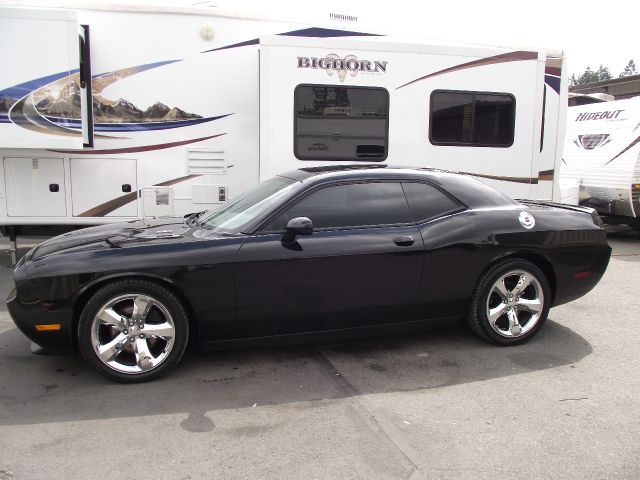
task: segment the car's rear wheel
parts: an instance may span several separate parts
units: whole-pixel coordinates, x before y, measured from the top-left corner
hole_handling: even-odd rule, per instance
[[[79,349],[86,360],[92,367],[107,378],[122,382],[139,382],[151,380],[162,375],[178,363],[186,348],[189,332],[188,318],[182,303],[169,289],[149,281],[133,279],[113,282],[103,287],[94,294],[83,309],[78,326]]]
[[[551,298],[550,285],[543,271],[531,262],[524,260],[506,260],[490,268],[480,279],[473,296],[468,320],[471,327],[478,335],[501,345],[514,345],[528,340],[538,332],[547,319]]]

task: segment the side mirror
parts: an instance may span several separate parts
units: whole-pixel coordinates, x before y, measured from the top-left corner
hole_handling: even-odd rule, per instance
[[[305,217],[297,217],[292,219],[288,222],[286,226],[286,230],[282,238],[282,243],[286,245],[294,244],[296,235],[311,235],[313,232],[313,223],[309,218]]]
[[[291,231],[296,235],[311,235],[313,232],[313,223],[309,218],[305,217],[297,217],[292,219],[287,223],[286,228],[287,231]]]

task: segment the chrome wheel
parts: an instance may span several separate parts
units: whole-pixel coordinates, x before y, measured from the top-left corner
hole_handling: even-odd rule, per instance
[[[500,336],[512,338],[524,336],[535,327],[541,319],[544,308],[544,294],[540,281],[530,272],[518,269],[509,271],[498,278],[494,283],[489,292],[486,303],[486,316],[491,327]]]
[[[91,341],[94,352],[99,360],[108,367],[118,372],[126,374],[137,374],[153,370],[164,362],[174,347],[176,332],[175,323],[168,309],[156,298],[143,294],[126,294],[115,297],[98,309],[91,324]]]

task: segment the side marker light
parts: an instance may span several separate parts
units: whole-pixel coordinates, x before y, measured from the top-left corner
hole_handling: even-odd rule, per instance
[[[35,327],[37,331],[57,331],[61,330],[61,324],[57,323],[58,324],[36,324]]]

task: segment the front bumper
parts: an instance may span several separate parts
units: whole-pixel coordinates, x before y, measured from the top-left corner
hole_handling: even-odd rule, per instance
[[[72,351],[74,347],[72,325],[72,312],[67,310],[58,310],[44,306],[40,300],[34,299],[20,299],[15,287],[9,295],[6,302],[9,312],[14,322],[23,334],[33,342],[44,349],[54,349],[61,352]],[[51,330],[45,326],[61,325],[59,329]],[[39,326],[40,330],[35,327]]]

